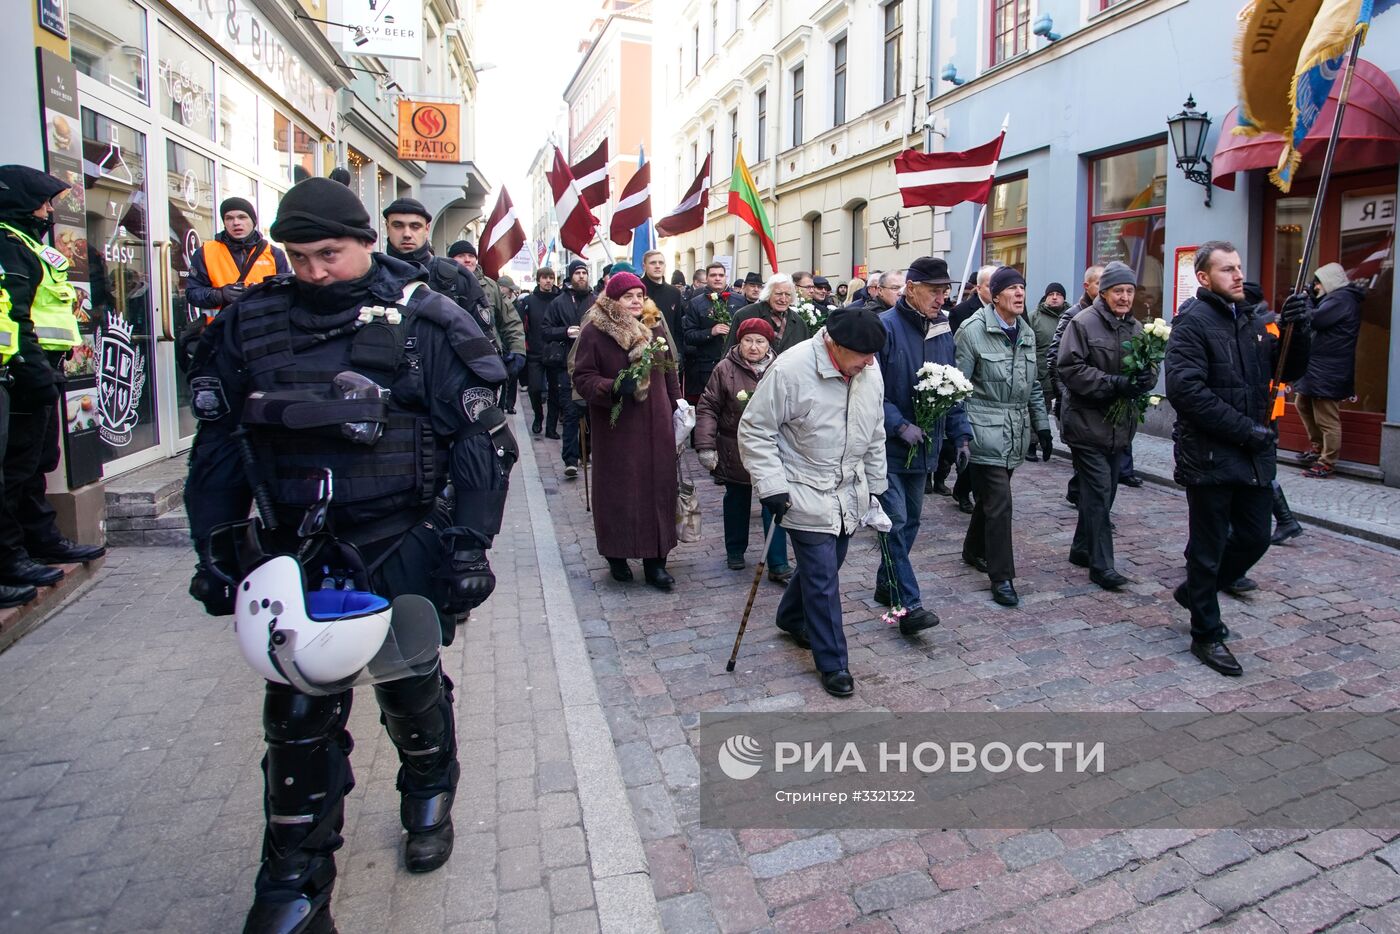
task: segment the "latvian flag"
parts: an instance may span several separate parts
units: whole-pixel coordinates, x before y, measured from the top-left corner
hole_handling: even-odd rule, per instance
[[[584,257],[586,248],[593,238],[599,222],[592,214],[587,203],[582,197],[571,171],[560,150],[555,146],[554,166],[546,172],[555,204],[556,214],[560,223],[559,240],[568,251]]]
[[[608,149],[608,141],[605,137],[596,149],[589,155],[569,166],[582,196],[591,209],[600,208],[609,200]]]
[[[703,226],[708,205],[712,153],[707,155],[699,172],[679,204],[672,212],[655,224],[658,236],[673,236],[697,229]]]
[[[906,149],[893,160],[904,207],[927,206],[954,206],[963,202],[986,203],[990,195],[1005,134],[1003,130],[994,140],[969,150],[960,152],[923,153]]]
[[[635,173],[624,187],[612,216],[610,226],[610,239],[616,244],[627,245],[632,241],[634,229],[642,227],[648,223],[651,217],[650,193],[649,188],[650,164],[645,162],[643,155],[643,160]]]
[[[487,277],[494,280],[500,276],[501,271],[526,243],[526,235],[516,216],[510,196],[503,185],[497,203],[485,225],[485,236],[480,248],[480,264]]]

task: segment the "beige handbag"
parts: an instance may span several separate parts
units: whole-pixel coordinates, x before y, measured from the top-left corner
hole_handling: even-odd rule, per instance
[[[683,477],[679,457],[677,463],[678,485],[678,494],[676,510],[676,524],[678,540],[682,543],[695,543],[701,541],[701,512],[695,485]]]

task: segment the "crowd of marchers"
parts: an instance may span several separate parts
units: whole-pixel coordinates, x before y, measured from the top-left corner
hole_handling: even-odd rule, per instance
[[[1199,289],[1166,322],[1134,316],[1138,285],[1133,269],[1119,261],[1086,269],[1078,298],[1053,281],[1035,303],[1016,268],[984,266],[967,282],[958,302],[945,261],[931,257],[832,289],[827,279],[804,271],[731,281],[724,263],[698,271],[688,289],[679,270],[668,280],[664,253],[649,252],[641,270],[617,262],[595,284],[580,260],[568,265],[561,289],[548,268],[517,304],[525,326],[534,434],[561,441],[565,477],[575,478],[591,453],[600,482],[591,490],[598,549],[618,582],[634,579],[628,559],[641,559],[646,582],[665,591],[676,585],[665,564],[677,541],[678,456],[687,445],[724,491],[721,523],[728,568],[745,568],[756,498],[769,580],[786,587],[775,624],[812,655],[824,688],[841,697],[854,691],[842,626],[839,576],[851,535],[872,526],[881,546],[873,597],[910,639],[941,621],[923,600],[914,551],[928,494],[948,495],[968,517],[962,560],[986,574],[993,602],[1018,607],[1011,477],[1024,463],[1053,457],[1052,417],[1074,468],[1065,496],[1078,512],[1067,560],[1107,591],[1136,583],[1115,565],[1112,509],[1121,486],[1142,486],[1133,469],[1132,442],[1147,409],[1166,398],[1175,414],[1176,481],[1187,489],[1189,520],[1184,582],[1162,582],[1191,616],[1190,650],[1202,663],[1228,676],[1243,673],[1228,644],[1218,596],[1257,589],[1248,572],[1269,547],[1302,534],[1276,479],[1277,416],[1291,384],[1312,443],[1306,476],[1330,477],[1341,445],[1336,406],[1349,395],[1364,284],[1351,282],[1337,263],[1318,268],[1308,291],[1271,310],[1230,243],[1215,241],[1200,247],[1193,266]],[[971,388],[931,424],[918,413],[938,366],[957,368]],[[641,368],[642,350],[660,340],[668,350]]]

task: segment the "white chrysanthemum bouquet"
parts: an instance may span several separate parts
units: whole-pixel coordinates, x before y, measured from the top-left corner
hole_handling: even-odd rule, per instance
[[[925,434],[924,445],[931,447],[937,423],[957,404],[974,393],[971,383],[956,366],[934,363],[926,363],[917,370],[913,392],[914,422]],[[915,445],[910,448],[904,467],[911,467],[919,446]]]

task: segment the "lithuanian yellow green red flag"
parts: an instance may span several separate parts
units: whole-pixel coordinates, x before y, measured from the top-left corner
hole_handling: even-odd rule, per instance
[[[734,166],[729,188],[727,213],[744,221],[760,238],[764,251],[773,270],[777,270],[776,248],[772,229],[766,216],[756,184],[742,156],[741,143],[736,150]]]

